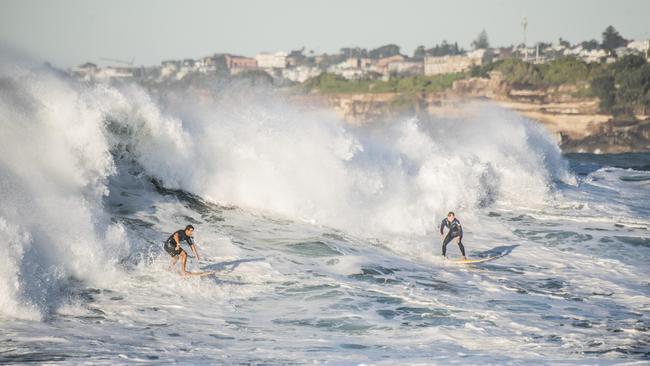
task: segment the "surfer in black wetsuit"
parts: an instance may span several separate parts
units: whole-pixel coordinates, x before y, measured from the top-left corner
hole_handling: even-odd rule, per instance
[[[446,219],[443,219],[440,226],[440,232],[441,236],[444,236],[444,228],[447,227],[449,231],[444,238],[442,246],[442,255],[446,258],[446,250],[447,244],[455,238],[459,238],[457,242],[461,252],[463,259],[467,260],[464,247],[462,243],[462,239],[463,233],[460,221],[456,218],[454,212],[449,212]]]
[[[191,225],[187,225],[184,230],[179,230],[175,232],[164,242],[164,250],[172,256],[172,261],[171,266],[174,267],[179,257],[181,258],[182,268],[182,274],[186,276],[189,272],[186,271],[187,254],[184,249],[181,249],[180,242],[184,240],[189,244],[191,249],[195,256],[198,262],[200,258],[198,253],[192,235],[195,228]]]

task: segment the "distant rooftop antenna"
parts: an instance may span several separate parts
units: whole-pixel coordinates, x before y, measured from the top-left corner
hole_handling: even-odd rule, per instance
[[[528,22],[527,17],[524,17],[521,23],[523,30],[523,37],[524,57],[525,62],[528,58],[528,52],[526,44],[527,40],[527,36],[526,31],[527,33],[527,28]]]
[[[126,60],[117,59],[111,58],[102,57],[99,59],[106,61],[122,64],[130,66],[133,66],[134,62],[134,58],[133,57],[130,61]]]

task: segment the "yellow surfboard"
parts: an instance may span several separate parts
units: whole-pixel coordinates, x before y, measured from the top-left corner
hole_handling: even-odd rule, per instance
[[[481,263],[493,260],[502,257],[500,256],[494,256],[492,257],[483,258],[477,259],[470,259],[462,260],[464,259],[456,260],[452,260],[452,262],[460,264],[474,264]]]

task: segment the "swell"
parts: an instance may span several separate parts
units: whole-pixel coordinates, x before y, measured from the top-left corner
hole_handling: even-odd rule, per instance
[[[573,182],[554,140],[533,123],[489,104],[469,105],[473,118],[425,121],[403,119],[381,129],[351,128],[329,112],[299,110],[269,92],[233,91],[216,99],[200,100],[192,95],[154,95],[135,85],[108,86],[79,84],[42,69],[3,65],[0,79],[0,126],[5,143],[0,146],[0,190],[4,201],[0,209],[0,231],[7,240],[0,245],[0,252],[9,262],[1,269],[0,314],[11,317],[42,318],[70,299],[69,287],[77,282],[107,287],[124,273],[123,259],[144,250],[107,207],[123,185],[142,184],[139,190],[152,190],[149,180],[154,178],[164,189],[180,189],[214,203],[233,205],[291,219],[329,226],[365,236],[418,235],[431,230],[448,209],[461,210],[469,220],[476,211],[490,205],[540,205],[552,198],[555,181]],[[149,202],[135,196],[133,208],[145,210]]]

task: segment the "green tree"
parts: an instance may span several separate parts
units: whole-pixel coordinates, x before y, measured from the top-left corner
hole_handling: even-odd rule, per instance
[[[543,75],[539,66],[516,59],[507,59],[498,64],[494,69],[501,72],[506,80],[512,83],[516,86],[535,87],[543,85]]]
[[[616,100],[619,113],[630,115],[632,114],[636,106],[646,106],[647,102],[648,93],[650,89],[650,67],[642,56],[636,55],[629,55],[622,58],[613,65],[616,88]]]
[[[560,45],[566,48],[571,48],[571,43],[565,40],[561,37],[560,37],[558,41]]]
[[[375,59],[388,57],[393,56],[400,54],[400,47],[394,44],[388,44],[372,50],[368,52],[368,56],[371,58]]]
[[[471,44],[474,49],[485,49],[489,48],[489,42],[487,32],[484,30],[482,30],[477,37]]]
[[[636,55],[629,55],[622,58],[602,71],[599,75],[592,80],[591,87],[593,94],[600,98],[600,107],[603,112],[611,113],[616,116],[633,116],[635,110],[642,108],[643,112],[647,112],[648,105],[650,104],[650,66],[642,56]]]
[[[352,48],[341,48],[339,52],[347,58],[356,57],[367,57],[368,51],[363,48],[356,47]]]
[[[615,103],[615,81],[613,76],[607,73],[605,73],[596,77],[592,80],[591,85],[592,93],[601,100],[600,101],[599,104],[601,111],[611,113],[614,107]]]
[[[602,34],[602,48],[606,50],[611,54],[614,54],[614,50],[617,48],[626,46],[628,42],[625,38],[622,37],[619,33],[614,27],[610,25],[605,30]]]
[[[459,48],[457,43],[451,44],[444,39],[441,44],[437,44],[432,47],[426,51],[427,55],[438,57],[449,55],[456,55],[460,54],[464,52],[463,50]]]
[[[426,55],[426,50],[424,46],[420,45],[415,49],[413,57],[416,60],[423,60]]]
[[[588,65],[585,62],[574,57],[563,57],[549,63],[543,70],[543,79],[546,85],[559,85],[569,83],[574,84],[580,81],[587,80],[589,79],[590,70]]]
[[[628,55],[621,58],[615,63],[611,66],[616,74],[620,74],[628,72],[632,70],[635,70],[643,66],[646,62],[642,56],[638,55]]]
[[[586,41],[581,42],[580,44],[582,47],[584,49],[589,51],[598,49],[600,46],[600,45],[597,40],[593,39],[592,40]]]

